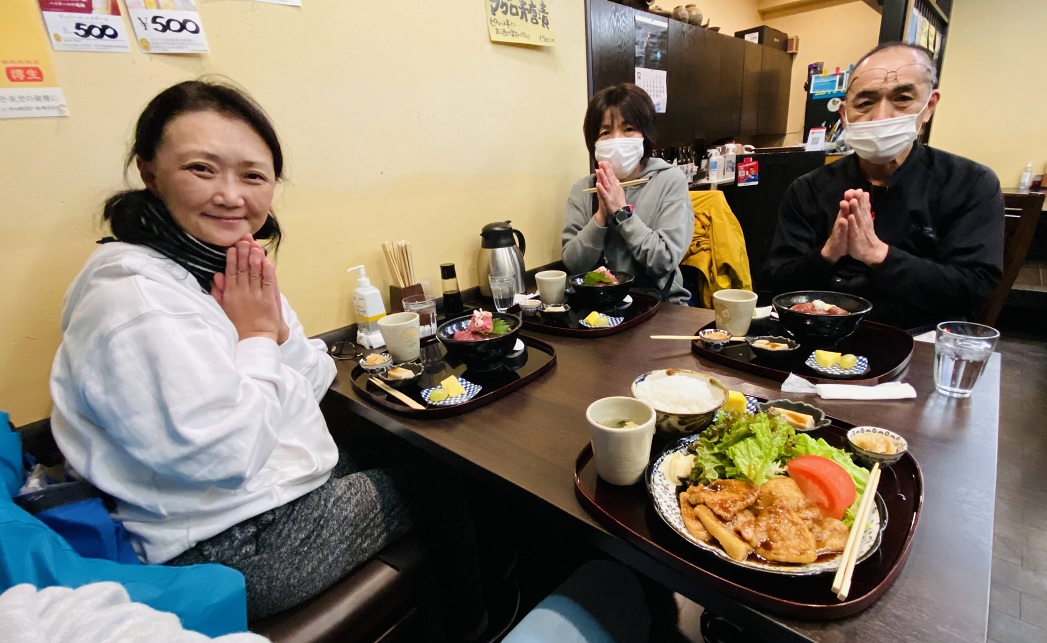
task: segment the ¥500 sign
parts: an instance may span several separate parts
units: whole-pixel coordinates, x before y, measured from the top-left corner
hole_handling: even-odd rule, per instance
[[[157,10],[134,7],[135,2],[128,2],[128,9],[139,45],[143,51],[150,53],[204,53],[208,51],[208,45],[198,12],[179,10]]]
[[[93,51],[104,52],[129,51],[129,47],[125,24],[121,17],[118,4],[111,2],[91,2],[91,0],[38,0],[48,30],[49,38],[55,50],[68,51]]]

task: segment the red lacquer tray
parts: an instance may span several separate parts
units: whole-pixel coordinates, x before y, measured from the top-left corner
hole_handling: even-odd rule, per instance
[[[814,383],[839,383],[873,385],[893,380],[908,366],[914,347],[914,340],[908,333],[893,327],[873,322],[862,321],[852,335],[842,340],[830,350],[864,356],[869,360],[869,371],[864,375],[847,379],[825,377],[804,364],[816,347],[802,345],[796,350],[783,355],[758,355],[744,342],[730,344],[720,350],[708,349],[698,341],[692,341],[692,352],[699,357],[731,368],[779,381],[784,381],[790,373],[795,373]],[[754,321],[749,331],[748,336],[789,336],[784,328],[775,320]],[[715,321],[702,328],[715,328]]]
[[[841,603],[831,591],[833,573],[825,573],[812,576],[785,576],[746,569],[727,562],[687,541],[664,522],[654,509],[643,481],[628,487],[611,486],[597,477],[591,446],[587,445],[576,459],[575,486],[580,502],[607,528],[656,559],[708,586],[757,608],[794,618],[822,620],[846,617],[867,608],[887,590],[899,574],[908,556],[923,504],[923,476],[917,461],[907,452],[898,463],[883,469],[878,490],[887,511],[887,522],[879,549],[855,567],[849,599]],[[811,432],[813,438],[821,437],[834,446],[844,448],[846,430],[854,425],[833,419],[831,426]],[[656,447],[652,462],[662,452]]]

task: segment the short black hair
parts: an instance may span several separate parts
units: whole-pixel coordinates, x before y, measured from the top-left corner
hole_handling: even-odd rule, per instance
[[[618,110],[624,122],[633,126],[643,134],[644,144],[644,153],[641,163],[645,162],[650,156],[656,139],[655,118],[655,106],[649,95],[642,89],[631,83],[623,83],[604,88],[594,95],[588,105],[583,122],[583,133],[591,158],[595,159],[595,148],[604,116],[608,110],[613,108]]]
[[[929,79],[933,88],[937,88],[938,78],[937,65],[935,60],[934,53],[925,47],[919,45],[898,41],[893,41],[880,44],[862,56],[854,66],[855,72],[870,57],[875,54],[885,50],[897,48],[903,48],[913,50],[922,54],[927,60],[927,64]]]
[[[161,144],[166,126],[178,116],[189,113],[211,111],[245,122],[260,136],[271,153],[276,181],[283,177],[283,158],[281,145],[273,124],[263,109],[243,90],[224,80],[202,79],[182,82],[167,88],[149,102],[137,120],[132,146],[125,161],[125,173],[136,160],[153,161]],[[128,205],[136,202],[125,197],[136,191],[125,191],[114,195],[107,200],[103,212],[103,220],[108,222],[116,237],[121,238],[120,232],[137,219],[137,213]],[[271,208],[266,221],[255,235],[256,239],[264,240],[274,252],[282,240],[282,233],[274,212]]]

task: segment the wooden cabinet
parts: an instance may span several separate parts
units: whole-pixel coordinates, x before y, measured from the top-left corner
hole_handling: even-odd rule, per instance
[[[785,134],[789,99],[792,57],[785,52],[669,19],[666,79],[668,95],[667,112],[655,117],[660,147],[691,145],[697,139],[711,141],[726,137],[746,137]],[[636,10],[607,0],[587,0],[589,75],[589,96],[606,86],[634,80],[634,39]]]

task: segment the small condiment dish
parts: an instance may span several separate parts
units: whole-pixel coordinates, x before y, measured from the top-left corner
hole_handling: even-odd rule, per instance
[[[783,399],[781,400],[771,400],[764,402],[758,402],[757,407],[760,412],[767,413],[771,413],[770,409],[773,407],[808,415],[813,418],[814,426],[809,429],[796,428],[800,431],[807,431],[826,427],[830,425],[831,421],[826,416],[824,411],[812,405],[802,402]]]
[[[520,310],[524,315],[531,316],[536,315],[542,307],[542,302],[537,299],[528,299],[520,301],[518,305]]]
[[[857,457],[860,463],[866,466],[871,466],[878,461],[883,466],[894,464],[907,452],[907,441],[897,433],[883,428],[868,426],[856,426],[847,432],[848,445]],[[887,439],[896,452],[890,454],[880,453],[860,444],[869,439],[882,440]]]
[[[565,304],[551,304],[543,305],[539,314],[543,319],[551,321],[561,321],[566,319],[571,309],[569,304],[563,303]]]
[[[384,353],[373,353],[359,360],[360,366],[366,371],[372,374],[380,374],[392,368],[393,362],[391,354],[382,352]],[[369,359],[375,363],[369,363]],[[377,354],[378,358],[374,357]]]
[[[729,331],[711,328],[707,328],[698,332],[699,341],[708,349],[713,350],[720,350],[732,340],[733,336]]]
[[[759,336],[748,340],[751,348],[757,355],[770,357],[787,355],[798,349],[801,345],[795,340],[781,336]],[[756,345],[762,341],[780,345],[784,344],[785,348],[768,348],[765,344]]]
[[[396,365],[396,368],[401,368],[411,372],[411,377],[400,378],[390,377],[393,368],[383,371],[378,374],[379,378],[384,382],[395,388],[401,388],[413,383],[424,370],[422,364],[415,362],[407,362]]]

